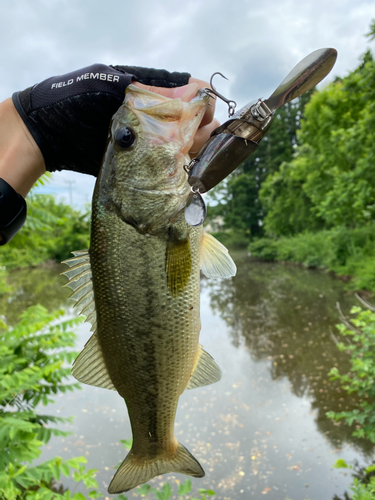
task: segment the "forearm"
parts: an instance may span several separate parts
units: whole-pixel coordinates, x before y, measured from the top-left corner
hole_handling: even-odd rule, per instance
[[[0,104],[0,177],[13,187],[15,191],[25,197],[38,178],[45,172],[45,166],[43,156],[40,150],[29,131],[20,117],[14,106],[11,97]]]

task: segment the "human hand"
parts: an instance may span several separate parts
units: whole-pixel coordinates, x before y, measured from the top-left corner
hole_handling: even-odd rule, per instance
[[[164,96],[170,98],[180,98],[183,102],[188,102],[195,96],[200,88],[210,88],[209,83],[192,77],[189,77],[189,84],[179,87],[171,88],[159,87],[150,85],[146,85],[138,82],[133,82],[134,85],[144,89]],[[193,144],[189,152],[191,158],[195,157],[209,138],[212,131],[220,125],[219,121],[214,118],[216,100],[212,99],[209,107],[208,105],[199,127],[195,135]]]

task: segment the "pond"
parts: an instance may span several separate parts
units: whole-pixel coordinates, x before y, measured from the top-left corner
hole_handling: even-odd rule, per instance
[[[335,424],[325,416],[327,411],[349,409],[358,402],[327,377],[330,367],[337,366],[343,373],[348,367],[348,355],[338,351],[336,344],[341,338],[335,326],[340,320],[337,302],[345,315],[357,301],[352,292],[347,292],[344,283],[325,273],[289,265],[257,262],[244,253],[232,254],[239,270],[233,280],[221,281],[202,280],[201,307],[202,324],[201,343],[221,367],[224,375],[219,383],[184,393],[180,400],[176,421],[176,436],[199,460],[206,472],[203,479],[192,479],[192,493],[197,497],[199,488],[213,489],[220,500],[234,500],[265,497],[270,500],[333,500],[336,495],[342,498],[353,478],[342,469],[336,469],[332,466],[338,458],[364,465],[369,463],[374,450],[370,442],[353,438],[348,426]],[[67,458],[80,455],[86,456],[89,468],[98,469],[97,479],[104,495],[116,467],[126,454],[119,440],[132,438],[125,403],[115,392],[83,385],[82,390],[60,396],[48,409],[50,414],[74,417],[74,422],[67,426],[73,434],[67,438],[53,438],[44,450],[43,459],[58,455]],[[0,305],[10,324],[26,306],[39,302],[51,309],[67,305],[68,290],[60,287],[66,280],[58,274],[64,270],[58,266],[12,273],[12,278],[19,291],[9,303]],[[149,482],[153,486],[160,486],[169,480],[176,493],[176,484],[185,481],[186,475],[167,474]],[[88,324],[82,324],[78,330],[78,349],[82,348],[90,336]],[[127,493],[129,499],[137,494],[134,490]]]

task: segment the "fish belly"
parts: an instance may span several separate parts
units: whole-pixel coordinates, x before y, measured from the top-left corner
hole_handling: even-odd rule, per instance
[[[178,445],[174,435],[174,421],[179,397],[186,387],[192,372],[197,353],[200,325],[199,302],[199,250],[202,234],[200,228],[192,229],[190,236],[190,245],[192,256],[192,267],[190,277],[184,289],[174,296],[169,292],[166,271],[166,250],[168,242],[168,229],[156,235],[141,234],[138,230],[122,221],[116,214],[110,214],[104,219],[93,218],[90,254],[97,316],[97,332],[100,345],[110,377],[119,394],[126,400],[133,433],[133,447],[130,453],[142,460],[152,460],[160,456],[174,455]]]

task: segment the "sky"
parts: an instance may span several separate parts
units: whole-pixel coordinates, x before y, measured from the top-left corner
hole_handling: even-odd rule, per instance
[[[368,32],[371,20],[375,18],[375,4],[374,0],[240,0],[160,0],[156,3],[149,0],[24,0],[0,0],[0,101],[10,96],[14,91],[23,89],[53,75],[61,74],[95,63],[134,65],[190,72],[194,77],[208,81],[213,73],[219,71],[229,78],[228,82],[219,78],[214,82],[217,90],[241,106],[259,97],[267,98],[295,65],[305,56],[318,48],[335,47],[339,54],[337,62],[331,73],[321,85],[325,85],[336,76],[344,76],[358,65],[360,56],[369,48],[375,48],[364,35]],[[80,208],[91,199],[95,178],[72,172],[55,173],[52,181],[43,189]],[[228,118],[225,104],[220,102],[217,106],[217,117],[222,122]]]

